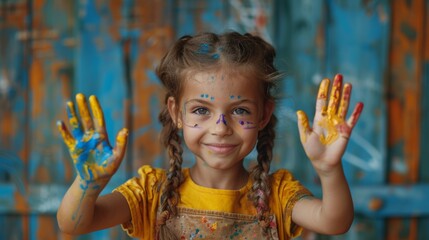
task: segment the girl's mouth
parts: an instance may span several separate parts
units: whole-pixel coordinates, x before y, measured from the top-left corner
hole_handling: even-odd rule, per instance
[[[205,144],[212,152],[220,154],[225,154],[229,153],[233,151],[237,145],[231,144]]]

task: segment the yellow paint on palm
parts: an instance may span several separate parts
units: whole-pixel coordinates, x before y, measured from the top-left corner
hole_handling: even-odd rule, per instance
[[[327,145],[331,144],[333,142],[339,137],[339,133],[337,127],[337,125],[341,124],[345,121],[344,120],[337,116],[331,114],[329,112],[327,117],[318,122],[318,125],[322,127],[325,131],[324,134],[320,134],[320,140],[322,144]]]
[[[100,105],[97,99],[93,94],[89,99],[91,107],[94,117],[98,124],[100,128],[101,127],[102,127],[104,123],[104,119],[102,110]]]

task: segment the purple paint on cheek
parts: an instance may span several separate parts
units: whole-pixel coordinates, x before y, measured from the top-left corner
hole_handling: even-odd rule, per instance
[[[224,125],[227,125],[227,123],[225,119],[225,115],[223,114],[222,113],[219,117],[219,118],[216,123],[217,124],[218,124],[222,121],[223,124],[224,122]]]
[[[243,126],[243,129],[255,129],[256,127],[253,122],[246,121],[246,122],[242,120],[239,120],[239,124]]]

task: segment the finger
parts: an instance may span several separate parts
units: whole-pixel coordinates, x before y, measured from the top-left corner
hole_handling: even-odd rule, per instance
[[[321,113],[323,116],[326,112],[326,104],[328,92],[330,81],[329,79],[323,79],[320,84],[317,97],[316,108],[316,113]]]
[[[86,131],[94,129],[93,128],[93,122],[90,114],[85,96],[81,93],[78,93],[76,96],[76,100],[79,112],[84,130]]]
[[[95,129],[100,133],[103,134],[107,133],[106,132],[104,117],[102,109],[96,96],[92,95],[91,95],[89,99],[90,104],[92,113],[93,113]]]
[[[120,130],[117,136],[116,141],[115,147],[113,151],[114,158],[116,162],[117,163],[112,165],[119,165],[123,158],[125,154],[126,148],[127,145],[129,132],[127,128],[122,128],[124,129]]]
[[[321,81],[318,92],[316,103],[316,109],[315,116],[313,122],[313,131],[315,131],[320,134],[322,130],[318,123],[322,120],[325,115],[326,117],[327,109],[326,105],[327,99],[328,91],[330,83],[330,80],[326,78]]]
[[[341,74],[337,74],[334,79],[332,87],[327,111],[328,115],[332,116],[336,115],[338,108],[340,100],[340,96],[342,87],[342,80],[343,78]]]
[[[302,143],[305,143],[307,139],[307,136],[311,133],[311,129],[309,123],[307,115],[303,111],[299,110],[296,114],[297,114],[298,122],[298,126],[300,137]]]
[[[67,104],[67,112],[69,120],[70,125],[71,127],[72,133],[75,139],[81,139],[83,135],[82,127],[80,122],[76,114],[74,105],[72,101],[68,101]]]
[[[76,141],[75,140],[68,130],[65,124],[61,121],[57,121],[57,126],[60,132],[64,142],[67,146],[69,149],[73,149],[75,145]]]
[[[352,89],[352,85],[347,83],[344,86],[342,95],[340,105],[338,112],[338,117],[341,119],[345,119],[348,110],[350,99]]]
[[[362,102],[358,102],[360,103],[357,103],[354,109],[352,114],[347,121],[347,124],[353,129],[357,122],[362,112],[364,105]]]

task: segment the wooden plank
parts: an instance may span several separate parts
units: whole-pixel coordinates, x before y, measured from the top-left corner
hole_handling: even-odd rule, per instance
[[[421,108],[421,93],[423,58],[425,5],[424,0],[408,1],[392,1],[392,41],[390,57],[389,88],[388,96],[389,112],[389,137],[388,147],[390,154],[389,158],[390,162],[389,181],[393,184],[403,183],[412,184],[418,181],[420,158]],[[389,239],[417,239],[417,219],[392,219],[388,222],[387,233]]]
[[[429,169],[429,149],[427,144],[429,141],[429,125],[426,123],[429,123],[429,97],[427,93],[429,89],[429,0],[426,0],[425,5],[424,35],[423,46],[424,51],[423,62],[423,67],[421,89],[422,89],[421,100],[421,128],[420,151],[420,159],[419,176],[420,182],[425,183],[429,182],[429,172],[426,170]],[[429,217],[419,218],[418,229],[418,239],[429,239],[429,228],[426,226],[429,226]],[[427,92],[424,94],[422,93]]]
[[[128,123],[130,127],[130,136],[132,140],[129,145],[128,156],[128,163],[130,163],[128,170],[128,176],[136,175],[138,168],[145,164],[149,164],[160,167],[165,165],[165,159],[164,150],[161,149],[158,135],[161,129],[158,119],[161,104],[164,100],[160,83],[155,73],[155,68],[167,49],[174,39],[174,31],[171,26],[173,22],[173,6],[171,1],[135,1],[133,5],[128,7],[128,11],[133,18],[129,20],[129,26],[126,38],[126,45],[123,46],[126,56],[129,75],[128,83],[129,91],[130,115],[131,119]]]
[[[25,1],[14,1],[13,3],[4,1],[0,3],[0,8],[2,20],[0,23],[0,83],[1,81],[0,99],[0,177],[3,181],[12,182],[21,192],[25,191],[25,185],[28,179],[25,172],[28,161],[29,151],[29,112],[30,108],[28,103],[29,85],[28,69],[30,57],[30,46],[28,41],[22,41],[21,34],[30,28],[31,22],[27,21],[27,16],[31,15],[31,10]],[[4,231],[0,231],[0,238],[5,239],[10,239],[15,236],[18,240],[28,238],[28,218],[27,216],[1,215],[0,220]],[[28,207],[24,199],[15,192],[7,192],[13,204],[13,209],[27,209]]]

